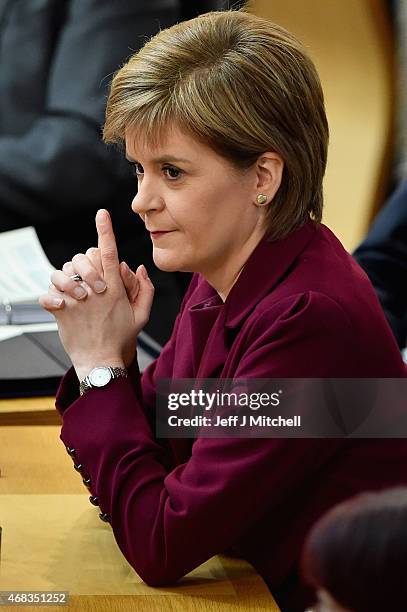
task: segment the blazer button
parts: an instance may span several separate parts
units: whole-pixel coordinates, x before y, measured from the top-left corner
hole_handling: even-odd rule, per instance
[[[99,501],[98,497],[94,496],[90,496],[89,499],[90,503],[95,506],[97,506],[99,505]]]
[[[91,483],[91,478],[83,478],[83,483],[90,491]]]
[[[83,466],[83,464],[79,464],[81,463],[77,464],[73,464],[75,465],[73,466],[76,471],[80,472],[82,470]]]
[[[109,523],[110,521],[110,516],[106,513],[100,513],[99,516],[99,517],[101,521]]]
[[[69,455],[73,458],[76,456],[76,452],[75,448],[67,447],[66,446],[66,450]]]

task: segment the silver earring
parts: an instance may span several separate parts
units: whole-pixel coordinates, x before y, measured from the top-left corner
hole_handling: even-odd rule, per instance
[[[258,205],[262,205],[266,203],[268,198],[267,197],[267,196],[263,194],[259,194],[257,197],[257,203]]]

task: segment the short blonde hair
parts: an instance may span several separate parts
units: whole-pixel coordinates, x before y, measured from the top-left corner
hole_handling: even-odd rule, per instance
[[[322,184],[326,163],[328,140],[328,128],[321,85],[316,69],[300,43],[286,30],[264,19],[243,11],[209,12],[161,31],[144,45],[114,76],[108,100],[103,135],[105,142],[116,143],[124,141],[126,129],[135,129],[153,144],[159,142],[169,127],[175,125],[210,147],[238,168],[249,168],[263,152],[273,151],[281,155],[285,163],[281,185],[267,211],[267,232],[270,239],[281,239],[311,217],[317,222],[321,221],[323,203]]]

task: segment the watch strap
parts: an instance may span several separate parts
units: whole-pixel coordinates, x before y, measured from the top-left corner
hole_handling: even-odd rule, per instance
[[[80,380],[79,389],[80,396],[84,395],[84,393],[85,393],[92,388],[90,384],[87,380],[87,377],[81,381]]]

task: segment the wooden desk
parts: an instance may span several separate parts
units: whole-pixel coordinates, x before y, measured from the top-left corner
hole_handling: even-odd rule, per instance
[[[2,426],[0,430],[0,524],[3,529],[2,548],[0,566],[0,589],[70,591],[70,603],[68,607],[46,606],[55,612],[66,609],[84,612],[119,610],[204,612],[229,611],[235,610],[280,612],[262,579],[247,562],[222,556],[214,557],[184,578],[178,586],[164,589],[147,587],[127,563],[117,548],[110,526],[99,521],[97,509],[89,504],[86,491],[60,441],[58,426]],[[44,612],[44,607],[21,606],[28,611]],[[15,606],[4,606],[4,610],[14,610]]]
[[[17,425],[57,425],[61,424],[61,418],[55,408],[55,401],[54,397],[40,397],[38,398],[10,399],[0,400],[0,426]]]

